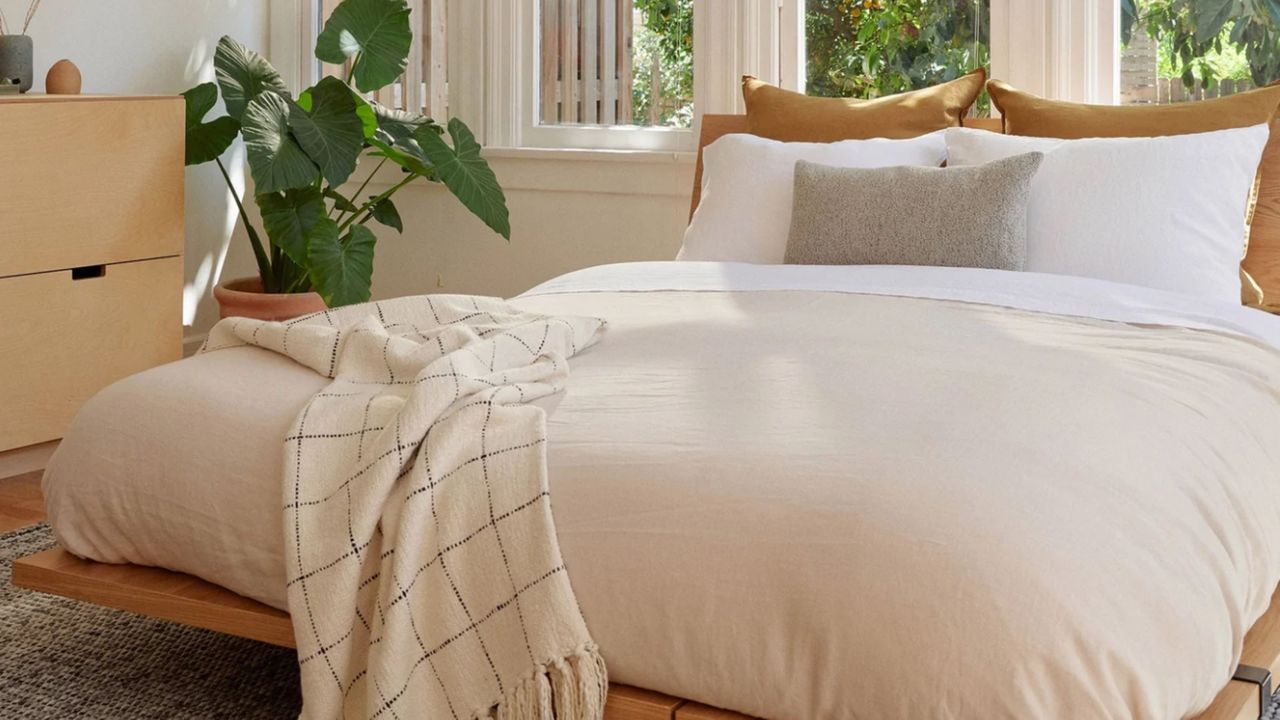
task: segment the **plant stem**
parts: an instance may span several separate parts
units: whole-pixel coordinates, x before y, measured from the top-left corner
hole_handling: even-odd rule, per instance
[[[352,60],[350,68],[348,70],[346,81],[349,86],[351,84],[354,74],[355,68],[362,56],[363,52],[358,52]]]
[[[271,263],[265,251],[260,238],[252,225],[236,188],[220,158],[215,160],[230,191],[251,243],[265,291],[270,292],[276,288],[267,286],[273,283]]]
[[[25,35],[34,17],[40,6],[41,0],[32,0],[25,18],[21,34]]]
[[[305,272],[301,272],[291,283],[286,289],[285,292],[290,293],[303,292],[309,283],[309,275]]]
[[[364,181],[354,194],[352,197],[358,199],[359,197],[367,187],[373,178],[381,169],[384,166],[388,159],[384,157]],[[341,222],[346,212],[345,210],[339,213],[337,220]]]
[[[343,223],[339,225],[339,234],[359,219],[362,214],[366,215],[365,219],[360,221],[363,224],[371,215],[371,208],[384,200],[389,198],[419,176],[415,174],[410,175],[383,193],[373,198]]]
[[[274,278],[273,284],[275,288],[280,289],[285,288],[285,269],[283,261],[283,251],[277,246],[272,244],[269,249],[271,261],[271,265]]]

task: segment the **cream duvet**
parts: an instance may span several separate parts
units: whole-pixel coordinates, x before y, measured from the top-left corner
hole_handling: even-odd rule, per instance
[[[555,280],[514,301],[534,313],[602,316],[610,323],[600,342],[573,359],[569,389],[546,402],[549,474],[558,539],[583,613],[615,680],[770,718],[984,717],[1178,718],[1203,709],[1230,677],[1247,627],[1264,611],[1280,577],[1280,351],[1280,322],[1260,312],[1098,281],[1022,273],[926,268],[817,268],[661,263],[596,268]],[[283,436],[324,378],[260,349],[240,348],[194,358],[121,381],[85,406],[45,477],[51,521],[67,549],[93,559],[158,565],[195,574],[279,607],[285,604],[280,485]]]

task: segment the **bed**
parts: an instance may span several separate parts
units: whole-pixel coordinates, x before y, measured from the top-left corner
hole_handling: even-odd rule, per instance
[[[1280,653],[1280,609],[1270,609],[1280,573],[1280,496],[1269,485],[1280,465],[1280,447],[1268,442],[1280,417],[1280,321],[1257,310],[1083,278],[943,268],[753,266],[728,263],[652,263],[594,268],[551,281],[513,301],[529,311],[591,313],[610,319],[609,339],[574,360],[570,391],[547,402],[550,474],[560,542],[584,613],[617,682],[661,694],[615,687],[607,711],[618,717],[711,717],[717,707],[763,717],[914,716],[1257,717]],[[279,437],[324,378],[258,349],[237,347],[166,366],[114,385],[86,406],[45,476],[50,517],[64,551],[15,564],[16,583],[288,645],[279,518]],[[245,596],[231,599],[208,585],[135,567],[166,567]],[[1271,248],[1255,241],[1251,256],[1266,287]],[[704,120],[704,144],[741,121],[711,117]],[[130,596],[132,577],[153,589]]]

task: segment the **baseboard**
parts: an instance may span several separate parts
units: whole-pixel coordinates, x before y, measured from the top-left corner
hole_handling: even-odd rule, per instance
[[[0,453],[0,479],[11,477],[45,468],[49,459],[59,444],[60,439],[48,442],[15,449]]]
[[[183,357],[189,357],[197,352],[207,339],[208,333],[199,333],[184,337],[183,342]]]

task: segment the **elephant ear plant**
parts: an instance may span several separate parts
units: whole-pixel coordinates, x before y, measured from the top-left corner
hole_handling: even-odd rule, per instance
[[[417,179],[441,184],[492,230],[509,240],[510,229],[505,197],[472,132],[458,119],[449,120],[447,130],[426,116],[384,107],[364,97],[397,81],[404,73],[413,39],[406,0],[345,0],[335,9],[317,41],[316,56],[326,63],[350,65],[347,79],[327,77],[295,98],[267,60],[227,36],[219,42],[214,59],[217,83],[205,83],[186,92],[187,166],[216,162],[233,194],[251,243],[265,293],[317,292],[330,307],[366,302],[370,296],[375,240],[370,221],[404,232],[401,218],[392,196]],[[267,242],[251,222],[220,156],[242,134]],[[378,194],[364,195],[372,179],[386,166],[400,174],[397,181]],[[376,164],[353,193],[343,191],[363,159]],[[220,90],[228,115],[209,121],[205,119],[216,104]]]

